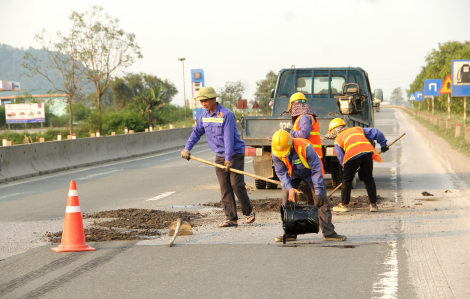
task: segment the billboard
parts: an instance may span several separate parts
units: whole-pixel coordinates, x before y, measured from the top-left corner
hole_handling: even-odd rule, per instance
[[[41,123],[45,122],[45,107],[44,103],[34,103],[30,104],[5,104],[6,124],[23,123]]]

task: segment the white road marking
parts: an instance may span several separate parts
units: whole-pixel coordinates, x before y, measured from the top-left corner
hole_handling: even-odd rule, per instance
[[[122,169],[118,169],[120,170],[114,170],[107,172],[90,175],[82,178],[79,178],[79,180],[84,180],[94,177],[104,175],[111,173],[118,172],[118,171],[122,171]]]
[[[140,158],[128,159],[124,161],[117,162],[93,167],[88,167],[81,169],[72,171],[70,170],[63,172],[59,172],[58,174],[42,176],[38,176],[31,178],[29,178],[24,181],[12,183],[8,182],[2,184],[6,184],[8,185],[0,186],[0,189],[14,186],[32,182],[33,181],[38,181],[59,176],[81,172],[86,171],[93,169],[102,168],[108,167],[125,163],[128,163],[141,160],[152,158],[169,154],[180,152],[180,150],[177,150],[173,151],[149,156]],[[207,146],[205,145],[201,145],[200,147]]]
[[[175,193],[174,191],[172,192],[166,192],[157,196],[157,197],[152,198],[147,200],[148,201],[154,200],[158,200],[169,196]]]
[[[8,198],[8,197],[24,194],[31,193],[33,192],[19,192],[21,193],[16,193],[3,196],[0,196],[0,199]]]
[[[372,298],[388,298],[386,299],[394,298],[398,298],[397,291],[398,293],[398,274],[399,270],[398,266],[397,249],[397,242],[393,241],[390,245],[391,245],[391,249],[384,263],[386,271],[377,276],[382,277],[379,281],[373,284],[373,292],[376,295]]]
[[[244,162],[246,163],[250,163],[254,160],[251,159],[246,161]]]

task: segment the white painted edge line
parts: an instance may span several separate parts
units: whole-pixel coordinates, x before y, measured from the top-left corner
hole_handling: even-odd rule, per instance
[[[93,177],[109,174],[115,172],[122,171],[122,169],[117,169],[119,170],[114,170],[107,172],[90,175],[82,178],[79,178],[79,180],[85,180]]]
[[[80,207],[81,206],[67,206],[66,209],[66,213],[72,213],[81,212]]]
[[[177,192],[173,191],[171,192],[166,192],[155,197],[147,200],[147,201],[158,200],[169,196]]]
[[[68,196],[78,196],[78,191],[76,190],[69,190]]]
[[[175,150],[177,151],[173,151],[154,155],[143,157],[141,158],[127,159],[124,161],[106,164],[101,165],[92,167],[86,167],[82,169],[71,171],[72,170],[63,171],[57,174],[44,176],[38,176],[30,178],[29,178],[24,181],[13,183],[8,183],[8,185],[0,186],[0,189],[14,186],[41,180],[52,178],[59,176],[63,176],[65,174],[69,174],[81,172],[90,170],[92,169],[108,167],[125,163],[130,163],[130,162],[142,160],[156,157],[174,153],[178,152],[182,152],[179,150]],[[201,145],[197,147],[203,147],[208,145]]]

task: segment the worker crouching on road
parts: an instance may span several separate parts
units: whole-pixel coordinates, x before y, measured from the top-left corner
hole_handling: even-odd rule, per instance
[[[329,125],[329,130],[325,137],[332,139],[335,138],[335,147],[338,159],[343,168],[343,176],[341,190],[341,203],[332,209],[336,212],[349,212],[348,205],[350,201],[352,182],[358,168],[360,167],[370,202],[370,212],[378,212],[376,188],[375,182],[372,174],[373,170],[373,160],[377,160],[381,164],[382,160],[379,154],[372,145],[369,140],[376,140],[381,146],[381,151],[384,152],[388,150],[387,141],[382,133],[377,128],[365,128],[357,127],[347,128],[342,118],[334,118]]]
[[[295,202],[295,194],[301,192],[297,189],[302,181],[306,182],[310,192],[305,192],[306,196],[316,197],[310,199],[319,210],[320,220],[320,225],[323,235],[323,240],[334,241],[344,241],[348,237],[337,234],[331,221],[332,216],[321,169],[321,162],[309,141],[301,138],[294,138],[287,132],[283,130],[276,131],[272,138],[272,151],[273,161],[276,173],[282,184],[282,204],[286,205],[288,201]],[[286,241],[294,241],[297,239],[297,235],[286,235]],[[283,237],[278,237],[274,240],[278,242],[282,242]]]
[[[226,221],[218,225],[222,228],[238,226],[238,219],[234,194],[235,193],[241,205],[243,213],[246,217],[246,223],[249,224],[255,222],[255,214],[252,210],[252,206],[245,187],[244,176],[238,173],[230,172],[230,168],[237,169],[243,171],[245,162],[245,144],[241,139],[236,127],[235,115],[228,109],[222,106],[216,102],[216,97],[220,97],[212,87],[207,86],[200,89],[196,100],[199,100],[206,111],[203,111],[181,155],[185,159],[190,160],[190,151],[199,140],[202,135],[206,134],[209,147],[216,153],[215,163],[226,166],[226,170],[216,167],[216,173],[220,186],[222,199],[221,200],[226,216]]]

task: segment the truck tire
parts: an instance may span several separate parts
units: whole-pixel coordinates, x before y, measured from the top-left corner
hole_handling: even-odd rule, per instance
[[[277,189],[277,187],[278,185],[273,183],[267,182],[266,181],[266,185],[268,189]]]
[[[342,177],[343,173],[341,165],[338,163],[332,163],[331,167],[331,171],[332,183],[333,188],[336,188],[342,181]]]
[[[266,187],[266,181],[257,179],[255,179],[255,183],[256,189],[265,189]]]

